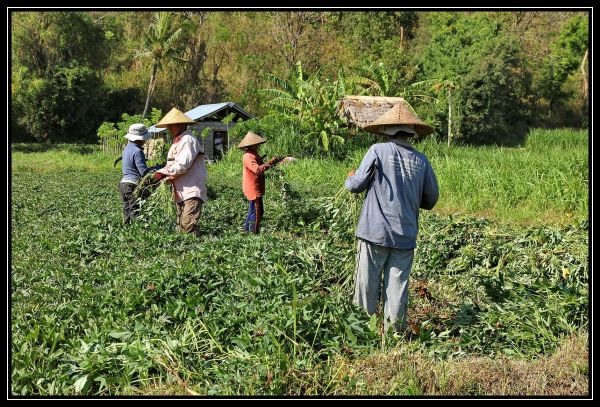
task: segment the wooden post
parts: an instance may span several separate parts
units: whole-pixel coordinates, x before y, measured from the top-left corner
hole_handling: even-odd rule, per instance
[[[583,79],[583,85],[584,105],[587,101],[588,95],[588,81],[586,69],[586,63],[588,59],[588,50],[586,49],[581,65],[581,71]]]
[[[452,112],[451,93],[451,89],[452,88],[448,87],[448,102],[449,106],[448,115],[448,147],[450,147],[452,135],[452,117],[451,119]]]
[[[404,29],[402,25],[400,28],[400,48],[402,51],[403,47],[403,39]]]

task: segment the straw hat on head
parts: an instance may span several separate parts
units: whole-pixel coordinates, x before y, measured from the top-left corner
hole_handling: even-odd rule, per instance
[[[167,125],[178,124],[195,124],[197,123],[185,114],[176,108],[174,108],[164,116],[155,126],[158,127],[166,127]]]
[[[244,137],[238,145],[237,148],[243,148],[248,147],[254,145],[258,145],[267,142],[264,138],[250,131],[244,136]]]
[[[415,131],[417,136],[423,137],[434,132],[433,128],[420,120],[418,116],[409,108],[408,104],[402,102],[395,105],[388,111],[384,113],[371,123],[363,127],[365,131],[373,133],[386,134],[390,131],[385,129],[387,129],[399,126],[403,127],[408,126],[412,127]]]
[[[128,132],[125,136],[128,140],[133,141],[144,141],[148,140],[151,136],[146,127],[146,126],[140,123],[136,123],[129,126]]]

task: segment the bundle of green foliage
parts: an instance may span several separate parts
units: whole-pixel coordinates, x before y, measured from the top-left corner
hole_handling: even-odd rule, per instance
[[[136,188],[135,193],[140,202],[140,208],[141,218],[147,221],[156,221],[160,224],[168,223],[170,224],[174,222],[176,217],[175,203],[173,197],[173,187],[172,183],[164,181],[154,181],[153,174],[149,174],[140,181],[140,185]]]
[[[144,200],[149,198],[150,196],[156,189],[159,185],[160,181],[156,180],[154,176],[156,174],[153,172],[148,173],[148,174],[141,178],[137,186],[134,191],[134,196],[139,199]]]

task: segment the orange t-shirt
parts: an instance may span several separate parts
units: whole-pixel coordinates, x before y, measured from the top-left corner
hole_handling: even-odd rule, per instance
[[[268,164],[264,164],[260,156],[256,153],[252,151],[246,151],[243,156],[243,172],[242,185],[244,194],[248,200],[254,200],[264,195],[265,193],[265,182],[264,171],[270,167]]]

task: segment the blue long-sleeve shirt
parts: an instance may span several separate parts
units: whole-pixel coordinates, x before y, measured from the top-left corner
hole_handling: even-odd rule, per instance
[[[122,170],[123,176],[121,182],[127,182],[137,184],[142,177],[147,174],[150,170],[147,166],[143,148],[132,142],[128,142],[123,151],[122,158]]]
[[[373,144],[367,152],[355,174],[347,178],[345,184],[346,188],[355,194],[367,190],[355,236],[378,245],[402,249],[415,249],[418,229],[419,208],[432,209],[437,202],[439,195],[439,189],[435,173],[425,155],[416,150],[409,144],[401,140],[393,140],[389,142]]]

